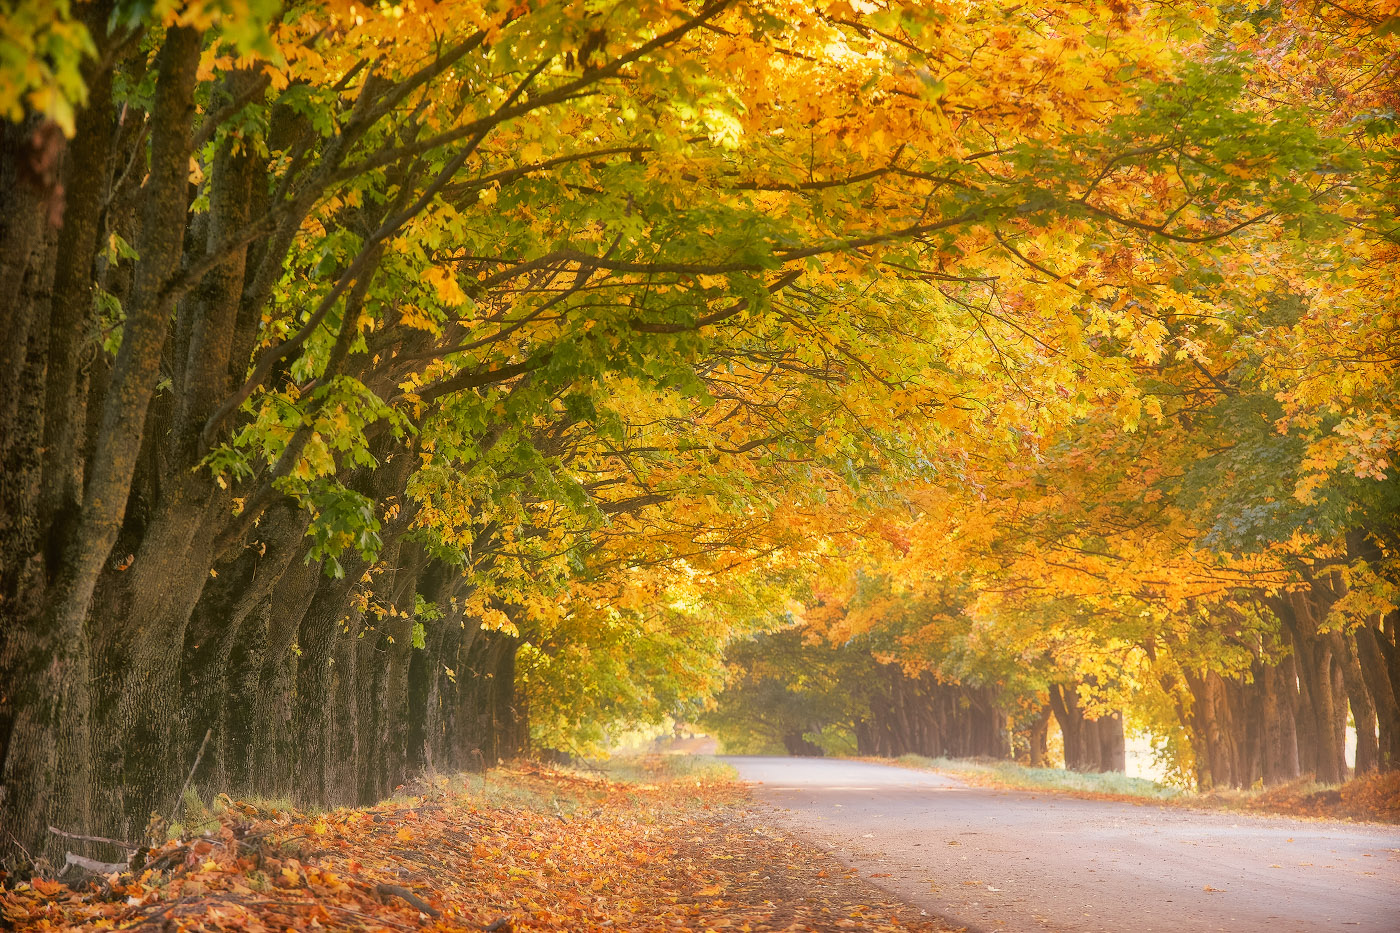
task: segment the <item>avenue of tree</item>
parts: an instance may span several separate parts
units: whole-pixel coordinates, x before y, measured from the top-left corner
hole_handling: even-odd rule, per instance
[[[905,0],[539,1],[15,0],[0,34],[0,859],[18,864],[74,847],[48,828],[140,841],[153,818],[174,819],[192,763],[197,788],[323,805],[377,801],[417,772],[475,768],[532,747],[587,752],[616,725],[782,705],[820,675],[866,685],[820,697],[821,721],[785,721],[772,738],[802,752],[839,720],[864,752],[1027,756],[1039,762],[1052,713],[1071,768],[1121,768],[1124,723],[1151,731],[1176,775],[1202,785],[1345,778],[1344,731],[1357,727],[1356,771],[1400,767],[1398,263],[1400,19],[1384,3],[1057,1],[1034,6]]]

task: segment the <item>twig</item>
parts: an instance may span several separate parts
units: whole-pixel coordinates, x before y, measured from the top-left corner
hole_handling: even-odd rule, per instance
[[[494,933],[503,930],[509,933],[512,928],[510,916],[501,916],[490,924],[483,927],[484,933]]]
[[[192,766],[171,808],[171,823],[178,822],[179,808],[186,792],[201,761],[208,742],[212,735],[212,727],[207,729]]]
[[[16,835],[7,829],[6,832],[15,846],[25,857],[27,864],[32,865],[35,861],[33,856],[24,846]]]
[[[66,832],[56,827],[49,827],[49,832],[57,836],[61,836],[65,839],[75,839],[79,842],[100,842],[110,846],[115,846],[119,849],[125,849],[129,852],[137,852],[144,847],[118,839],[113,839],[108,836],[86,836],[78,832]]]
[[[53,826],[48,826],[48,832],[66,839],[114,845],[129,851],[138,851],[142,846],[113,838],[72,833],[61,830]]]
[[[376,893],[385,897],[390,896],[397,897],[405,901],[418,910],[434,918],[440,917],[443,913],[425,900],[404,886],[383,883],[379,883],[374,886]]]

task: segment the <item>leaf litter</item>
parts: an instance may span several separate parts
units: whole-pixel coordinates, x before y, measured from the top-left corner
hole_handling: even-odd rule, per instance
[[[243,801],[225,809],[203,834],[137,853],[129,870],[70,884],[41,877],[0,886],[0,926],[26,931],[125,930],[255,933],[318,930],[520,933],[585,930],[658,933],[870,930],[882,933],[941,933],[949,928],[894,900],[825,853],[757,822],[738,786],[723,781],[663,780],[644,785],[529,767],[494,774],[514,791],[509,800],[457,792],[446,780],[414,788],[414,794],[364,808],[344,808],[320,815],[256,807]]]

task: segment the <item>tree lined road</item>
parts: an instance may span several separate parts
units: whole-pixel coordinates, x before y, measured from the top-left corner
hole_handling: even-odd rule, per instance
[[[778,808],[775,819],[827,848],[879,884],[914,905],[976,931],[1271,931],[1400,931],[1400,830],[1391,827],[1256,817],[971,786],[941,775],[861,762],[812,759],[729,758],[744,780],[754,783],[757,798]]]

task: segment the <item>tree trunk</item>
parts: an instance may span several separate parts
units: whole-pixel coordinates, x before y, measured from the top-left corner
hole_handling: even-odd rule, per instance
[[[1101,715],[1096,722],[1096,730],[1099,743],[1099,770],[1105,772],[1117,772],[1121,773],[1126,771],[1126,746],[1123,716],[1117,711]]]
[[[1029,766],[1033,768],[1043,768],[1048,767],[1048,746],[1049,724],[1052,713],[1050,706],[1046,705],[1041,710],[1032,724],[1029,737]]]
[[[322,805],[333,798],[330,770],[333,758],[334,725],[331,712],[336,709],[336,666],[355,666],[346,654],[337,650],[337,642],[350,640],[337,637],[343,625],[350,595],[366,568],[364,560],[355,557],[345,560],[343,580],[322,579],[302,620],[297,640],[300,648],[297,669],[293,723],[293,739],[295,751],[293,792],[296,800]]]
[[[1334,631],[1329,634],[1333,655],[1337,662],[1337,671],[1340,675],[1344,696],[1354,721],[1357,738],[1355,761],[1353,774],[1357,776],[1377,770],[1379,766],[1379,750],[1377,732],[1377,712],[1366,684],[1352,639],[1339,632]]]
[[[1295,780],[1300,772],[1297,743],[1293,714],[1294,707],[1282,681],[1293,674],[1290,658],[1285,668],[1267,664],[1263,665],[1258,680],[1263,695],[1262,714],[1264,720],[1262,737],[1261,778],[1266,787]]]
[[[1385,660],[1380,647],[1379,626],[1363,625],[1353,635],[1359,670],[1375,706],[1379,733],[1377,752],[1377,765],[1380,771],[1388,771],[1400,768],[1400,745],[1400,706],[1386,668]]]

